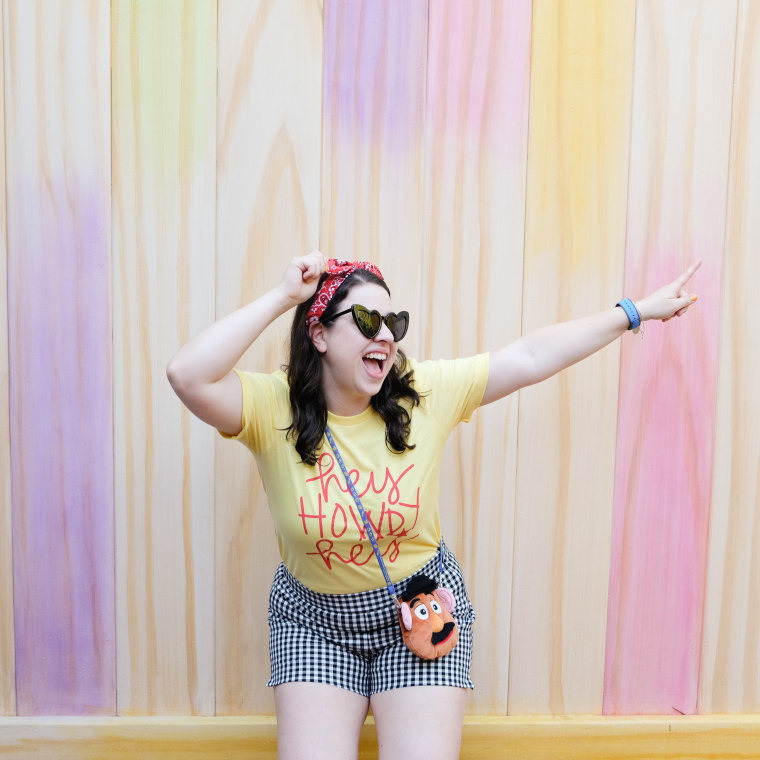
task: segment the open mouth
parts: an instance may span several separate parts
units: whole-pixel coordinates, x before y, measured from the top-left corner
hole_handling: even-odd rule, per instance
[[[382,375],[387,358],[387,354],[379,352],[371,352],[363,357],[363,361],[370,374],[376,377],[382,376]]]
[[[455,626],[454,622],[450,621],[446,623],[440,631],[433,633],[431,641],[434,646],[445,642],[452,635]]]

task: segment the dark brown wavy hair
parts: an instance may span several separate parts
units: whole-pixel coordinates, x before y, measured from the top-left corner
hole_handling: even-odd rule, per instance
[[[327,409],[321,386],[322,378],[322,360],[309,335],[305,320],[314,297],[296,307],[291,327],[289,361],[284,368],[288,379],[292,421],[287,432],[303,462],[314,466],[327,423]],[[386,446],[397,454],[415,447],[408,442],[411,422],[409,410],[420,403],[420,396],[413,386],[413,371],[406,369],[406,355],[399,348],[394,364],[376,395],[371,398],[371,406],[386,423]],[[354,287],[361,283],[370,283],[379,285],[390,294],[389,288],[383,280],[367,270],[358,269],[347,277],[337,290],[320,320],[327,325],[338,310],[338,306]],[[320,280],[317,293],[327,275]]]

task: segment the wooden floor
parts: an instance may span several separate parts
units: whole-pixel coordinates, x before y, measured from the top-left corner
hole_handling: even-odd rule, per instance
[[[567,760],[640,760],[660,758],[670,760],[739,760],[760,759],[760,715],[657,718],[546,717],[524,718],[469,717],[465,723],[461,756],[465,760],[542,760],[549,757]],[[272,717],[240,718],[125,718],[103,719],[61,718],[0,718],[0,757],[28,760],[114,760],[121,759],[158,760],[207,758],[261,760],[276,759],[276,725]],[[370,717],[363,731],[360,750],[361,760],[377,757],[374,728]]]

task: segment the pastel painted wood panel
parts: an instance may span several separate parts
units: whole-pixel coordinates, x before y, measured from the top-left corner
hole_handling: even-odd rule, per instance
[[[165,365],[178,347],[213,319],[215,301],[208,285],[214,281],[215,198],[216,6],[205,1],[156,3],[146,0],[113,2],[112,49],[113,81],[113,203],[115,396],[114,400],[117,546],[118,707],[120,714],[210,714],[214,713],[213,444],[206,428],[183,408],[166,381]]]
[[[423,159],[422,145],[428,12],[428,0],[400,0],[344,2],[329,0],[324,8],[324,34],[322,180],[320,247],[326,255],[347,259],[368,260],[378,265],[389,285],[396,307],[414,313],[419,303],[422,274]],[[412,317],[403,349],[412,356],[419,355],[422,320]]]
[[[15,655],[13,593],[11,485],[10,442],[8,411],[9,407],[8,329],[7,310],[4,305],[0,310],[0,609],[2,613],[0,620],[0,715],[15,715],[16,710],[15,687]],[[5,142],[4,65],[4,32],[0,37],[0,113],[4,114],[0,122],[0,230],[7,231],[6,200]],[[3,305],[7,304],[7,237],[4,233],[0,238],[0,291]],[[4,8],[0,4],[0,28],[3,32]]]
[[[625,281],[625,293],[637,298],[673,278],[698,258],[703,266],[688,287],[699,295],[699,303],[683,319],[647,325],[644,341],[627,340],[622,350],[615,490],[615,508],[604,706],[605,713],[693,713],[696,709],[705,586],[708,517],[710,506],[725,215],[736,13],[736,3],[720,1],[663,3],[645,0],[637,4],[636,60]]]
[[[115,711],[114,550],[111,388],[110,251],[110,124],[108,4],[73,0],[69,4],[13,2],[4,4],[8,251],[8,312],[16,673],[18,714],[111,714]]]
[[[433,358],[465,356],[501,346],[520,332],[528,114],[531,2],[483,2],[476,4],[448,0],[430,5],[425,116],[425,198],[422,302],[415,309],[424,330],[424,356]],[[461,426],[447,446],[441,477],[442,534],[461,560],[477,616],[472,677],[476,687],[468,707],[473,713],[506,713],[517,419],[516,397],[477,413],[471,424]]]
[[[322,11],[320,1],[255,2],[226,0],[219,5],[219,67],[216,316],[221,317],[257,297],[278,283],[290,259],[318,247],[321,123]],[[272,690],[264,687],[269,677],[267,609],[270,585],[279,557],[269,510],[252,455],[242,445],[222,440],[209,428],[204,435],[217,440],[215,480],[216,528],[216,616],[217,710],[218,714],[273,713]],[[290,313],[273,323],[241,360],[241,369],[274,372],[285,362]]]
[[[715,444],[706,592],[699,686],[699,711],[703,713],[760,712],[760,516],[760,438],[756,422],[760,419],[760,339],[754,320],[757,285],[760,274],[760,220],[756,211],[760,206],[760,22],[760,5],[746,0],[739,5],[734,75],[726,237],[720,328]]]
[[[509,713],[597,713],[601,711],[612,507],[619,350],[616,344],[553,378],[520,393],[509,699]],[[629,0],[592,0],[570,3],[534,1],[522,328],[523,334],[547,324],[579,317],[612,307],[622,295],[623,263],[635,5]]]

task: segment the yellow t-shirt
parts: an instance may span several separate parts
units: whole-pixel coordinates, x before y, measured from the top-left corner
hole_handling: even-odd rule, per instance
[[[328,425],[375,532],[387,568],[394,583],[414,573],[432,557],[440,543],[439,502],[439,469],[446,438],[459,421],[468,421],[481,400],[488,380],[488,354],[482,354],[465,359],[418,362],[408,359],[408,367],[414,371],[414,387],[422,397],[421,405],[413,409],[409,442],[417,446],[398,455],[386,447],[384,422],[371,407],[353,418],[328,414]],[[306,586],[320,593],[351,593],[382,587],[385,581],[342,472],[325,438],[315,466],[304,465],[285,433],[291,421],[287,379],[283,371],[270,374],[239,372],[243,393],[243,428],[236,438],[253,451],[268,498],[283,562],[290,572]]]

